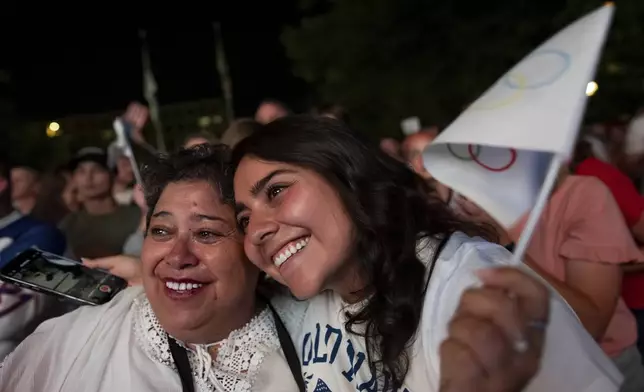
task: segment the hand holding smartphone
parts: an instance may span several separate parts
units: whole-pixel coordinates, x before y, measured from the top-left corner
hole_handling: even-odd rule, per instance
[[[84,305],[100,305],[107,302],[128,285],[126,281],[104,271],[86,267],[80,262],[36,249],[28,249],[15,257],[0,269],[0,279],[18,286],[71,300]]]

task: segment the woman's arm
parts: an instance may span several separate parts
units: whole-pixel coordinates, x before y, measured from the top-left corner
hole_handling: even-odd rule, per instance
[[[524,262],[553,286],[573,309],[588,332],[597,340],[602,338],[614,313],[621,290],[622,271],[619,265],[579,260],[569,260],[566,264],[566,282],[562,281],[549,273],[529,259]]]

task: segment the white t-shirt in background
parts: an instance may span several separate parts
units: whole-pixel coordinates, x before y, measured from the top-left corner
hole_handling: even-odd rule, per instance
[[[345,331],[343,311],[347,307],[340,297],[331,292],[326,292],[308,301],[296,302],[288,298],[275,298],[274,303],[292,337],[302,365],[302,370],[308,391],[320,392],[369,391],[383,390],[384,385],[377,385],[375,377],[367,365],[365,339]],[[418,333],[412,346],[411,365],[401,392],[438,392],[440,361],[438,354],[439,346],[447,335],[447,326],[457,308],[461,295],[466,289],[480,284],[475,275],[476,270],[498,266],[510,265],[511,254],[503,247],[457,233],[448,242],[441,253],[433,272],[426,297]],[[527,392],[618,392],[623,377],[579,322],[576,316],[559,296],[553,292],[551,299],[551,314],[541,369],[525,390]],[[419,249],[419,256],[427,263],[431,262],[433,251],[431,245]]]

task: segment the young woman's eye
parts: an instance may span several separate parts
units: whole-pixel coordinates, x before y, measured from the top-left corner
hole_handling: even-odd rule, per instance
[[[269,200],[272,200],[278,196],[281,192],[287,188],[287,186],[281,185],[272,185],[267,188],[267,196]]]

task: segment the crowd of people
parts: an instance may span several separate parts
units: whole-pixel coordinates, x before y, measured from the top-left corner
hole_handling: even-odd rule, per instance
[[[511,266],[511,252],[525,225],[525,216],[512,227],[504,227],[472,201],[434,180],[424,167],[423,151],[441,131],[436,127],[425,128],[403,140],[385,139],[378,146],[351,129],[346,111],[340,105],[325,105],[306,115],[294,115],[283,103],[268,99],[259,106],[254,119],[236,119],[219,138],[203,132],[188,136],[180,151],[157,155],[140,135],[132,139],[143,182],[137,185],[130,157],[118,148],[84,147],[57,173],[44,173],[0,159],[0,265],[31,246],[72,258],[126,279],[130,286],[105,305],[72,308],[52,297],[3,283],[0,292],[0,390],[5,391],[299,391],[589,391],[644,391],[644,253],[644,198],[640,190],[644,153],[644,114],[626,124],[594,125],[583,131],[570,164],[561,170],[557,184],[540,219],[521,266]]]

